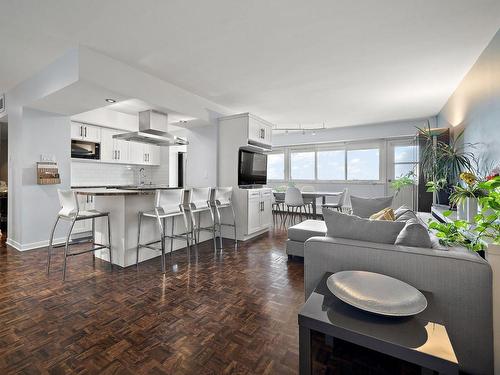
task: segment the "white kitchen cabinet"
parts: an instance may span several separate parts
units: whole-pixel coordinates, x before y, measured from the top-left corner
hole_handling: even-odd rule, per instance
[[[101,142],[101,128],[97,126],[89,125],[75,122],[71,122],[71,139],[88,141],[89,142],[95,142],[97,143]]]
[[[272,125],[262,121],[254,117],[250,116],[248,118],[248,139],[250,142],[254,142],[265,145],[270,146],[272,145]]]
[[[129,162],[134,164],[147,165],[160,165],[160,147],[158,146],[141,143],[133,142],[129,142]]]
[[[144,145],[143,143],[133,142],[129,142],[129,159],[130,163],[135,164],[145,164]]]
[[[102,128],[101,135],[101,161],[108,162],[125,163],[129,163],[129,142],[113,138],[113,135],[123,133],[122,131],[112,130],[113,129]]]
[[[148,165],[160,165],[160,147],[158,146],[144,144],[145,163]]]
[[[248,192],[247,215],[247,226],[246,235],[250,235],[257,232],[267,229],[272,225],[272,210],[271,189],[249,189]]]

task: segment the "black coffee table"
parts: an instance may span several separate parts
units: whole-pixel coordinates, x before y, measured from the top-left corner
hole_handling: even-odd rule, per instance
[[[298,314],[299,332],[300,369],[302,375],[311,374],[311,331],[316,331],[332,337],[336,338],[419,365],[423,368],[446,374],[458,374],[458,362],[446,330],[434,306],[432,293],[422,292],[427,298],[428,306],[425,311],[413,317],[386,317],[362,311],[343,302],[334,296],[326,286],[326,280],[332,273],[325,274]]]

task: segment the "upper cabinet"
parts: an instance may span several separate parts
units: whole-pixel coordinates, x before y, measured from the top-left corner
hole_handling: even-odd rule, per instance
[[[272,144],[272,125],[264,121],[253,116],[249,115],[248,120],[248,139],[250,143],[255,142],[262,145],[271,146]]]
[[[158,146],[141,143],[133,142],[129,142],[129,152],[130,158],[129,162],[135,164],[156,165],[160,165],[160,147]]]
[[[101,161],[106,162],[129,163],[129,146],[127,141],[119,140],[113,138],[113,135],[120,134],[124,132],[106,128],[102,128],[101,135]]]
[[[101,140],[101,128],[96,126],[84,124],[84,123],[71,122],[71,139],[82,140],[90,142],[94,142],[99,143]]]
[[[272,146],[272,133],[273,125],[270,123],[256,116],[249,113],[243,113],[241,114],[228,116],[219,118],[219,125],[223,135],[220,135],[221,141],[225,142],[236,142],[240,147],[245,146],[253,146],[265,151],[266,150],[270,150]]]
[[[120,163],[159,166],[161,159],[159,146],[121,140],[113,138],[114,135],[121,134],[127,131],[91,125],[75,122],[71,122],[71,139],[100,143],[101,147],[100,151],[101,155],[100,161],[110,163]]]

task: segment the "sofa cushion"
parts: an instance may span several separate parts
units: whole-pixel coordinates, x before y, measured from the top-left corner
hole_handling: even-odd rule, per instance
[[[327,209],[323,209],[323,214],[326,223],[327,231],[327,236],[337,238],[342,238],[386,244],[394,244],[397,237],[405,225],[405,222],[371,220],[352,215],[342,213]]]
[[[288,229],[288,239],[300,242],[304,242],[308,239],[315,236],[325,236],[327,231],[325,222],[318,220],[306,220],[302,222],[289,228]]]
[[[391,206],[393,198],[392,196],[388,197],[372,198],[364,198],[351,195],[350,200],[353,214],[363,218],[368,218],[372,215],[386,208]]]
[[[417,218],[413,219],[414,218],[407,220],[404,227],[399,234],[395,242],[395,245],[416,247],[425,248],[432,248],[432,243],[427,228],[423,226]]]

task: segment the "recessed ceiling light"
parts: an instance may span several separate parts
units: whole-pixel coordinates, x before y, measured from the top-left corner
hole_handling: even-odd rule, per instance
[[[115,103],[116,101],[116,100],[109,98],[105,99],[106,102],[111,103]]]

